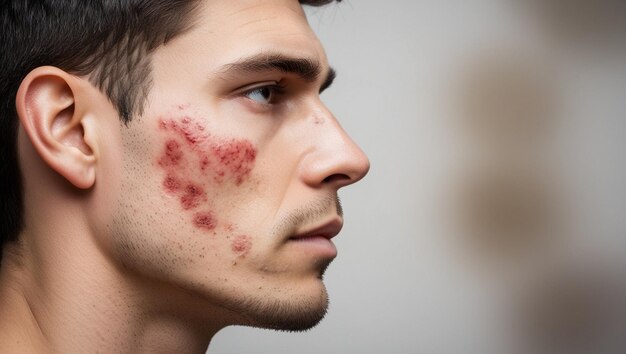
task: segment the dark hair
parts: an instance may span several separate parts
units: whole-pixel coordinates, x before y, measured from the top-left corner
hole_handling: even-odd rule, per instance
[[[91,82],[107,95],[118,111],[122,121],[128,123],[134,113],[140,112],[150,87],[150,53],[156,48],[189,29],[193,21],[193,11],[197,6],[199,0],[10,0],[2,2],[0,11],[0,261],[2,256],[2,246],[7,242],[16,240],[24,225],[23,187],[17,152],[17,134],[18,122],[15,104],[16,93],[24,77],[35,68],[46,65],[55,66],[70,73],[88,76]],[[303,5],[322,6],[335,0],[299,0]]]

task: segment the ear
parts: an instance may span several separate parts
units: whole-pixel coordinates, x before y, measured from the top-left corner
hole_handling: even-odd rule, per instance
[[[96,159],[93,146],[95,130],[91,125],[84,106],[87,102],[79,100],[80,92],[84,87],[83,79],[73,76],[62,70],[54,67],[45,66],[37,68],[30,72],[21,83],[16,96],[16,108],[21,125],[28,136],[32,145],[45,163],[76,187],[82,189],[91,188],[95,182],[95,175]]]

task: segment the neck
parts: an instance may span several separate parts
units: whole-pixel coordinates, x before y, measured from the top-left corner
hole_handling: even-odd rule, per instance
[[[205,353],[212,336],[222,327],[208,323],[186,309],[193,305],[195,309],[206,307],[206,303],[180,291],[168,290],[163,286],[129,274],[116,266],[103,255],[83,230],[73,227],[74,233],[32,234],[28,230],[20,236],[22,242],[5,246],[0,274],[0,352],[42,353],[47,352],[98,352],[139,353],[147,352]],[[39,245],[36,240],[54,240]],[[157,299],[150,294],[160,294]]]

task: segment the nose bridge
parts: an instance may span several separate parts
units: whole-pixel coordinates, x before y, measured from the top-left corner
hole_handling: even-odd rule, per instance
[[[363,178],[369,170],[369,160],[363,151],[350,137],[327,107],[320,103],[315,109],[310,112],[311,129],[316,131],[315,137],[305,169],[305,176],[307,183],[314,185],[329,185],[337,189],[356,182]]]

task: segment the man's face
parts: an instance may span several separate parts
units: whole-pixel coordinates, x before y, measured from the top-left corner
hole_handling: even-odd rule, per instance
[[[339,188],[361,179],[367,172],[369,164],[364,154],[349,138],[320,100],[319,94],[332,76],[323,48],[309,27],[301,7],[296,0],[252,1],[208,1],[202,5],[193,28],[155,51],[152,60],[153,82],[144,111],[126,127],[121,127],[122,163],[110,168],[120,170],[119,191],[105,240],[114,259],[136,274],[189,292],[204,300],[207,313],[228,313],[233,316],[227,322],[296,330],[313,326],[322,318],[327,306],[327,295],[320,276],[337,253],[329,239],[341,229],[342,216],[336,193]]]

